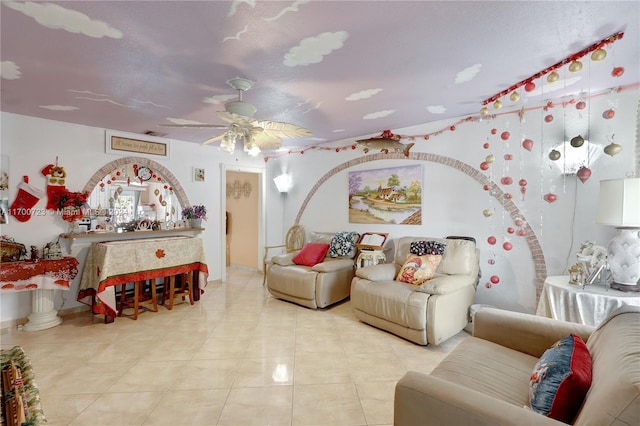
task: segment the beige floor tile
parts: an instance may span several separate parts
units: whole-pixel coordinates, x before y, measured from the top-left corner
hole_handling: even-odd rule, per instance
[[[336,353],[329,356],[322,354],[300,355],[296,356],[294,375],[296,385],[312,384],[351,383],[352,379],[347,358],[345,354]]]
[[[223,388],[230,388],[237,374],[239,366],[239,360],[235,359],[206,359],[204,360],[194,360],[183,363],[182,370],[170,388],[174,390],[218,389]]]
[[[277,387],[239,388],[231,390],[228,397],[217,425],[231,425],[235,426],[240,425],[248,426],[253,425],[291,425],[291,416],[292,396],[293,390],[291,386]]]
[[[393,424],[394,397],[396,380],[385,382],[367,382],[355,384],[358,393],[361,404],[363,408],[367,424],[376,425]]]
[[[107,363],[105,364],[86,364],[82,365],[74,364],[65,364],[59,367],[33,365],[35,376],[35,380],[42,395],[64,395],[87,394],[104,393],[132,367],[131,363]]]
[[[108,426],[117,425],[121,426],[134,425],[141,425],[156,406],[162,397],[162,392],[137,392],[133,393],[108,393],[101,395],[69,425],[76,426],[82,425],[95,426]]]
[[[41,400],[42,409],[47,420],[47,426],[68,425],[81,413],[98,398],[102,394],[86,394],[84,395],[47,395],[45,400]]]
[[[316,334],[307,329],[307,332],[298,330],[296,333],[295,352],[296,356],[314,354],[345,354],[339,334]]]
[[[178,426],[215,425],[221,413],[227,398],[229,391],[228,389],[214,389],[212,390],[197,390],[175,391],[163,394],[162,398],[142,425],[148,426],[157,425]]]
[[[247,387],[258,387],[273,386],[292,385],[294,377],[294,357],[275,357],[273,358],[247,358],[241,361],[239,366],[237,375],[233,385],[234,388]]]
[[[248,343],[245,356],[249,358],[261,357],[288,356],[293,356],[295,352],[295,335],[284,336],[280,335],[264,335],[262,336],[254,336]]]
[[[235,338],[231,337],[219,338],[212,336],[204,342],[198,351],[194,355],[193,359],[197,360],[208,359],[242,359],[245,355],[246,350],[250,342],[250,337],[241,337]]]
[[[298,385],[294,390],[292,425],[365,425],[366,421],[354,383],[336,384]]]
[[[349,354],[377,352],[386,352],[391,349],[389,342],[386,336],[376,333],[342,333],[340,336],[345,352]]]
[[[108,389],[108,393],[151,391],[163,391],[167,389],[173,384],[177,377],[183,370],[184,363],[179,361],[171,361],[167,362],[139,362],[134,365],[115,383]]]
[[[351,373],[355,383],[389,381],[393,380],[397,381],[407,372],[401,359],[392,351],[386,352],[347,354]]]

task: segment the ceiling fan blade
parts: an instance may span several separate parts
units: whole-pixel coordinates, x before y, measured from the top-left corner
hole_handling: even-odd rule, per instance
[[[274,136],[288,138],[292,138],[312,136],[312,132],[307,129],[293,124],[280,122],[270,121],[257,121],[253,124],[264,128],[264,132]]]
[[[222,134],[212,137],[202,142],[202,145],[205,145],[222,139],[226,133],[222,133]]]
[[[241,115],[226,111],[219,111],[215,114],[221,119],[227,122],[231,123],[235,123],[245,125],[249,125],[255,121],[253,118],[246,116]]]
[[[262,149],[275,150],[280,148],[282,144],[281,138],[272,134],[270,134],[266,131],[262,132],[252,133],[252,138],[255,143]]]
[[[227,127],[226,125],[208,124],[161,124],[158,126],[162,127],[181,128],[190,128],[194,129],[203,128],[218,128],[222,129]]]

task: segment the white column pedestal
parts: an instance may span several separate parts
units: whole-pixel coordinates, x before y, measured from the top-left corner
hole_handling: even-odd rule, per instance
[[[62,323],[62,319],[57,315],[58,311],[54,309],[54,302],[55,290],[38,289],[31,291],[32,303],[32,312],[28,317],[28,322],[24,326],[24,331],[38,331],[54,327]]]

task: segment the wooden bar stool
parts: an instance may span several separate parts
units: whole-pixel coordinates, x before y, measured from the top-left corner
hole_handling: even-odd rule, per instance
[[[188,296],[190,305],[194,305],[193,294],[193,286],[192,273],[186,273],[165,277],[163,293],[162,304],[164,305],[167,300],[169,301],[168,309],[172,310],[175,297],[181,297],[184,302]],[[178,279],[178,284],[176,287],[176,276]]]
[[[120,299],[120,303],[117,316],[122,316],[124,309],[130,307],[134,309],[133,319],[137,320],[139,309],[142,305],[151,304],[154,312],[158,312],[157,297],[155,279],[149,280],[149,282],[151,293],[150,297],[144,293],[146,281],[144,280],[134,282],[134,289],[132,297],[127,297],[126,292],[126,283],[121,286]]]

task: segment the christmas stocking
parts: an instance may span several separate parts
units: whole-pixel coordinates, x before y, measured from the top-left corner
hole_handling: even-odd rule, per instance
[[[56,203],[60,196],[66,194],[67,190],[65,185],[66,173],[65,169],[60,166],[49,164],[42,169],[41,173],[47,177],[47,185],[46,189],[47,195],[47,202],[46,209],[57,210],[60,208]]]
[[[28,183],[28,176],[23,176],[23,182],[18,183],[18,193],[10,208],[10,214],[14,216],[19,222],[27,222],[31,217],[32,209],[38,201],[38,200],[44,196],[44,191],[41,190],[29,184]]]

